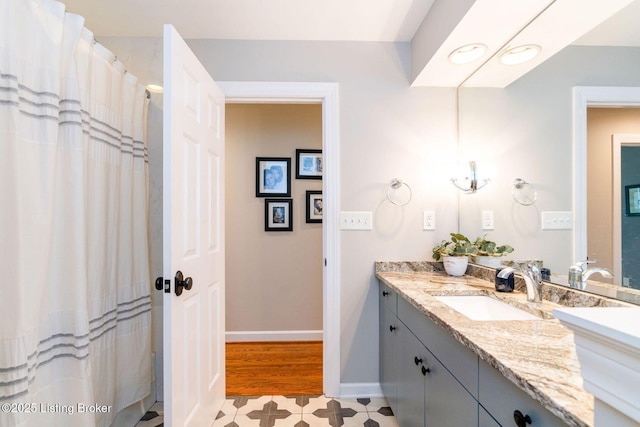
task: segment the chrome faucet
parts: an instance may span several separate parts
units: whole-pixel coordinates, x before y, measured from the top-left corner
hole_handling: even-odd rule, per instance
[[[613,273],[609,269],[603,268],[599,268],[586,269],[586,265],[597,262],[596,260],[589,260],[585,261],[579,262],[569,268],[568,283],[570,287],[582,290],[585,290],[588,278],[594,274],[599,274],[606,278],[614,278]]]
[[[503,278],[507,278],[511,273],[518,274],[524,279],[526,285],[527,295],[527,301],[537,303],[542,302],[542,282],[540,269],[531,263],[526,263],[526,269],[520,266],[519,268],[509,267],[504,268],[498,273],[498,277]]]

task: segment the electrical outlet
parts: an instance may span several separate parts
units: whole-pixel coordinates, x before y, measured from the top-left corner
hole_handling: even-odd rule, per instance
[[[426,230],[435,230],[436,224],[436,220],[435,211],[424,211],[423,214],[423,229]]]
[[[543,211],[541,215],[542,215],[542,230],[569,230],[573,228],[573,215],[571,211]]]
[[[482,230],[493,230],[494,228],[494,212],[492,211],[482,211],[481,214],[481,218]]]
[[[340,230],[372,230],[372,212],[368,211],[357,212],[353,211],[344,211],[340,213]]]

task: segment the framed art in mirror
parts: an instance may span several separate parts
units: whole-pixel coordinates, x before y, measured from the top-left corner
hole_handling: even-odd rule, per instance
[[[640,184],[631,185],[625,186],[626,210],[626,216],[640,216]]]

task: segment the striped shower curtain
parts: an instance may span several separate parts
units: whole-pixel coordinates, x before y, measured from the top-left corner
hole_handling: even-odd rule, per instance
[[[0,426],[109,426],[121,409],[149,394],[151,381],[150,294],[148,232],[148,161],[146,145],[146,115],[148,104],[144,88],[105,47],[96,42],[81,17],[65,12],[63,4],[50,0],[0,0],[0,276]]]

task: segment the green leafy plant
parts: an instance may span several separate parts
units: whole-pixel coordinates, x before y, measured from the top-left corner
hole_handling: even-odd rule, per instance
[[[443,256],[463,256],[474,255],[478,253],[478,247],[462,234],[458,233],[450,233],[451,240],[443,240],[440,244],[433,248],[433,257],[436,261],[440,261]]]
[[[473,244],[478,248],[477,254],[475,255],[482,256],[488,256],[499,257],[504,256],[514,251],[514,248],[509,245],[501,245],[499,246],[494,242],[486,239],[486,235],[482,236],[483,237],[478,237]]]

